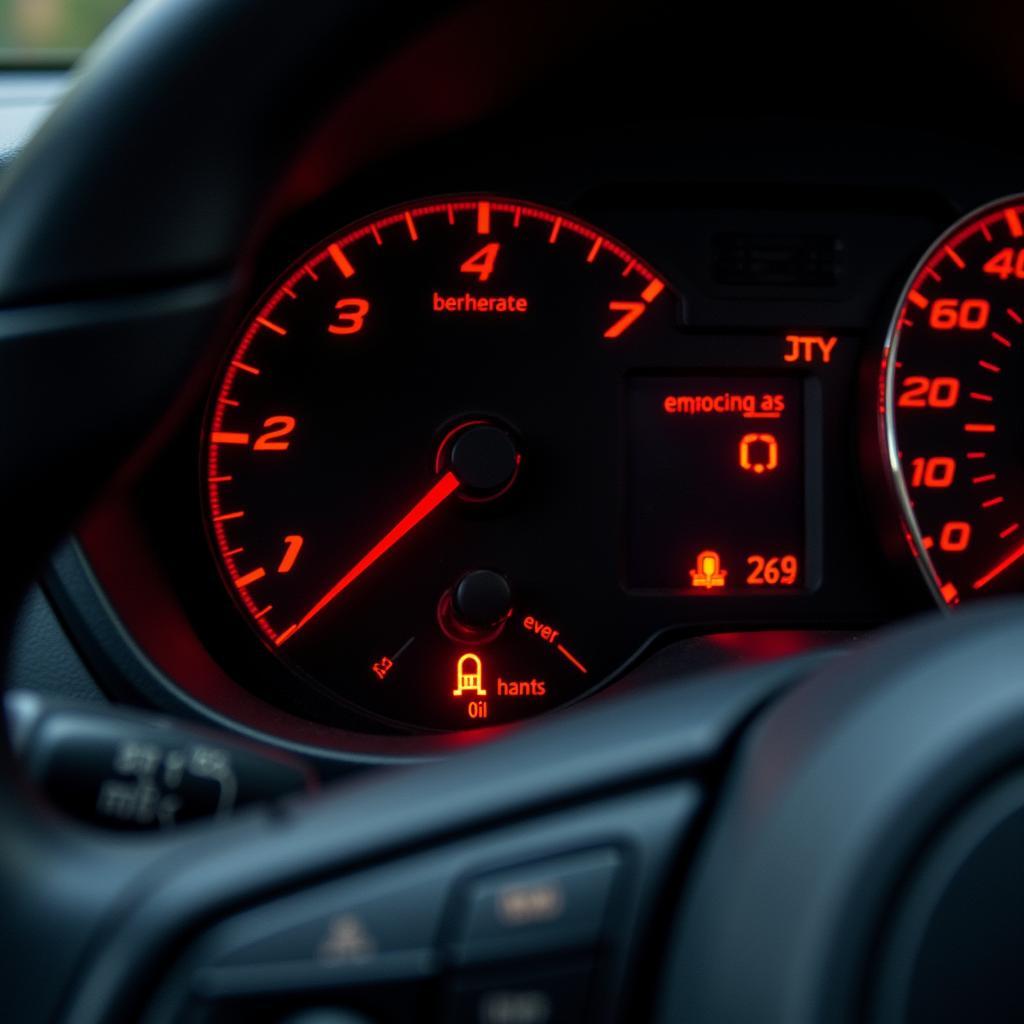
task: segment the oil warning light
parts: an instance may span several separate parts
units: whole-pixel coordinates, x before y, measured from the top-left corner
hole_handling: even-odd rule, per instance
[[[487,692],[483,685],[483,670],[481,657],[471,651],[460,656],[457,663],[456,672],[456,688],[452,694],[458,697],[468,693],[478,696],[486,696]]]
[[[704,550],[697,556],[696,568],[690,570],[690,576],[694,587],[710,589],[724,587],[728,571],[722,568],[721,559],[717,552],[710,550]]]

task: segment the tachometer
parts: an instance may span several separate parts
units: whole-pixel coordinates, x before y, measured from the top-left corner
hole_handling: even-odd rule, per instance
[[[967,216],[934,244],[917,268],[902,295],[888,339],[885,364],[883,422],[885,441],[912,543],[936,597],[948,606],[980,596],[1024,590],[1024,236],[1024,196],[996,202]]]
[[[565,703],[597,685],[630,652],[629,640],[615,641],[612,601],[598,612],[598,591],[617,592],[618,541],[606,520],[618,507],[622,349],[674,328],[672,292],[646,264],[605,234],[565,214],[527,204],[477,196],[401,207],[346,229],[296,263],[256,308],[223,369],[208,413],[205,462],[210,530],[227,587],[265,643],[292,671],[334,698],[390,723],[439,730],[508,722]],[[766,456],[752,441],[751,459]]]

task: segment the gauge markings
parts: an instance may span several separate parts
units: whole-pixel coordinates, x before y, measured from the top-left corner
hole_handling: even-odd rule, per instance
[[[350,278],[355,275],[355,269],[345,253],[337,243],[333,243],[327,248],[336,266],[345,278]]]
[[[235,580],[235,586],[239,588],[246,587],[255,582],[265,577],[266,573],[264,569],[260,567],[242,576]]]
[[[1014,301],[1024,281],[1024,196],[994,204],[967,217],[936,242],[905,287],[903,304],[894,319],[884,358],[885,409],[890,454],[900,468],[900,497],[925,577],[937,596],[949,605],[984,592],[1021,590],[1024,573],[1019,571],[1023,552],[1005,553],[1005,542],[1021,528],[1004,513],[1024,503],[1024,476],[1020,468],[1019,442],[1024,426],[1024,411],[1018,401],[1021,364],[1019,331],[1024,323]],[[966,438],[987,444],[984,450],[963,451]],[[976,472],[962,472],[961,461],[971,461]],[[943,279],[936,267],[950,268]],[[996,567],[979,576],[986,563]]]
[[[629,652],[602,638],[600,657],[571,641],[583,625],[576,610],[557,607],[559,565],[538,562],[512,529],[519,503],[575,501],[557,481],[488,506],[460,484],[450,461],[434,459],[439,439],[479,417],[474,407],[493,408],[513,432],[531,421],[514,371],[466,377],[485,348],[489,359],[544,359],[559,374],[537,382],[553,417],[566,399],[559,384],[579,369],[601,373],[607,337],[628,344],[632,332],[649,341],[672,330],[671,289],[653,270],[608,235],[555,210],[497,198],[447,197],[396,208],[340,231],[291,267],[250,316],[225,362],[208,414],[206,452],[207,521],[225,585],[246,618],[280,659],[276,672],[316,684],[331,699],[346,701],[400,726],[452,729],[511,721],[572,699],[624,661]],[[500,623],[494,635],[458,634],[441,614],[443,596],[474,569],[506,574],[515,602],[532,599],[526,581],[550,578],[554,615],[565,615],[571,648],[551,637],[546,654]],[[387,496],[397,479],[422,495],[404,515],[392,521]],[[493,341],[476,342],[485,311]],[[428,530],[416,525],[450,499]],[[388,680],[366,694],[367,664],[373,681]],[[402,436],[415,423],[414,445]],[[361,540],[376,541],[360,558]],[[515,318],[500,308],[515,301]]]
[[[663,283],[657,279],[653,279],[647,286],[640,295],[645,303],[651,303],[662,291],[664,287]]]
[[[952,246],[946,245],[943,249],[947,255],[959,269],[964,269],[967,265]]]
[[[557,650],[572,664],[583,674],[587,674],[587,669],[565,646],[559,643],[557,646]]]
[[[282,336],[287,335],[287,330],[279,325],[263,317],[257,317],[256,322],[275,333]]]
[[[482,201],[478,204],[477,211],[477,233],[484,235],[489,234],[491,229],[491,216],[490,203],[486,201]]]

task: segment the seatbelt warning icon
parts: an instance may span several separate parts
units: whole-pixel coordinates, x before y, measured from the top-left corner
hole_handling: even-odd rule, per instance
[[[457,687],[453,692],[453,696],[460,696],[466,692],[481,696],[486,696],[487,692],[482,686],[482,665],[480,657],[473,653],[467,653],[460,657],[457,664]]]

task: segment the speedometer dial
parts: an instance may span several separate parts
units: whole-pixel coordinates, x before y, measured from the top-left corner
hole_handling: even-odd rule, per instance
[[[887,344],[884,407],[884,435],[911,539],[935,595],[949,607],[972,598],[1024,589],[1024,219],[1024,196],[998,202],[969,215],[932,246],[905,288]]]
[[[618,544],[608,517],[617,511],[619,408],[625,350],[671,331],[676,313],[670,290],[647,265],[611,238],[571,217],[528,204],[476,196],[406,206],[352,226],[314,250],[290,269],[253,312],[223,369],[209,412],[205,445],[209,528],[227,587],[264,643],[299,679],[377,719],[402,726],[443,730],[509,722],[570,701],[600,683],[637,645],[615,622]]]

